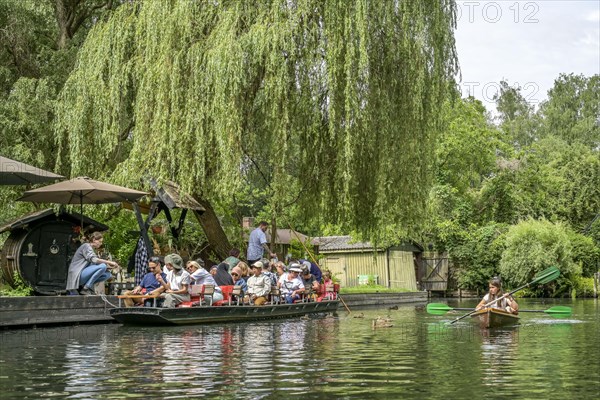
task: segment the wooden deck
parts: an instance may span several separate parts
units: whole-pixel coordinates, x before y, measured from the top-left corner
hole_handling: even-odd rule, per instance
[[[87,323],[99,323],[114,322],[108,311],[112,307],[99,296],[32,296],[30,297],[0,297],[0,328],[29,327],[41,325]],[[106,296],[107,301],[115,305],[119,304],[116,296]]]

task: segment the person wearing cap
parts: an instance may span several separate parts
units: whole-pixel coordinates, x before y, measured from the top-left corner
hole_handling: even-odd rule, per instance
[[[196,285],[210,285],[214,286],[214,293],[212,296],[212,301],[215,302],[223,300],[222,290],[217,284],[212,275],[196,261],[188,261],[186,264],[186,269],[190,275],[190,283]]]
[[[296,263],[292,263],[289,268],[289,272],[282,275],[278,282],[278,286],[280,290],[282,295],[285,299],[287,304],[288,303],[292,304],[295,300],[299,300],[302,293],[304,293],[305,289],[302,279],[298,278],[301,271],[300,265]]]
[[[264,273],[266,267],[260,260],[250,266],[253,274],[248,281],[248,287],[247,294],[244,299],[244,303],[252,303],[258,306],[265,304],[267,301],[267,297],[271,291],[271,281],[270,276]]]
[[[265,250],[268,252],[270,257],[276,257],[276,254],[271,251],[267,244],[267,241],[265,233],[268,227],[268,223],[265,221],[261,221],[258,227],[252,231],[249,237],[248,247],[247,252],[247,260],[250,265],[263,258],[263,254]]]
[[[177,254],[170,254],[165,257],[165,264],[168,270],[166,281],[162,278],[161,274],[157,274],[156,278],[161,285],[161,290],[165,293],[162,307],[167,308],[173,308],[178,304],[185,301],[190,301],[190,296],[188,290],[190,282],[190,275],[187,271],[183,270],[184,263],[182,258]]]

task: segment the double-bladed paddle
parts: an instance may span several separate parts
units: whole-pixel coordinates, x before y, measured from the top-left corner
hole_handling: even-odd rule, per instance
[[[494,303],[515,293],[534,284],[544,284],[550,282],[554,280],[560,275],[560,270],[556,267],[551,267],[537,274],[532,281],[510,292],[505,294],[499,298],[491,301],[484,305],[482,308],[488,307]],[[452,324],[476,312],[478,310],[474,310],[450,322]]]
[[[571,316],[573,310],[569,307],[563,306],[555,306],[545,310],[519,310],[519,313],[524,312],[545,313],[557,318],[565,318]],[[431,303],[427,305],[427,312],[434,315],[443,315],[450,311],[474,311],[474,308],[454,308],[442,303]]]

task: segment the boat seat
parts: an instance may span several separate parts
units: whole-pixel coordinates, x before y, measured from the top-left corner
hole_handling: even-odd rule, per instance
[[[215,290],[215,286],[213,285],[203,285],[203,290],[200,298],[199,305],[201,306],[203,305],[203,301],[207,299],[207,297],[210,298],[210,305],[212,306],[213,301],[213,297]]]
[[[152,300],[152,307],[156,307],[157,298],[159,298],[160,293],[158,293],[154,295],[141,294],[143,295],[120,295],[116,297],[119,299],[119,307],[122,307],[122,299],[127,299],[125,298],[133,299],[137,299]]]
[[[282,302],[280,289],[276,287],[272,287],[271,291],[269,295],[270,304],[279,304]]]
[[[337,293],[336,288],[334,284],[330,283],[325,286],[325,299],[329,300],[333,300],[337,299]],[[338,286],[338,291],[339,289],[339,284]]]
[[[223,286],[220,286],[221,291],[224,299],[213,303],[212,305],[215,306],[230,305],[231,303],[231,297],[234,286],[232,285],[227,285]]]
[[[242,286],[238,285],[234,286],[233,287],[229,303],[231,306],[231,302],[234,301],[239,305],[240,305],[243,296],[242,295]]]

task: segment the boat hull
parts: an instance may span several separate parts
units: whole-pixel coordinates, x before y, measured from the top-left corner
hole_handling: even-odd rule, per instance
[[[337,310],[340,300],[330,300],[329,301],[286,304],[281,304],[257,306],[209,306],[166,308],[143,307],[115,308],[110,310],[110,315],[120,323],[135,325],[178,325],[249,321],[266,319],[295,317],[313,313],[331,312]]]
[[[518,323],[520,318],[518,316],[499,309],[493,308],[486,308],[476,312],[472,314],[472,319],[478,323],[480,327],[486,329],[514,325]]]

